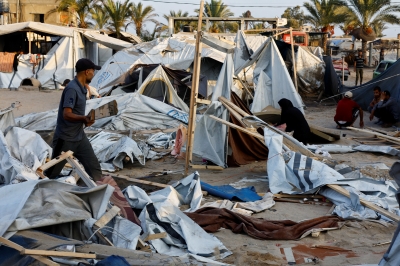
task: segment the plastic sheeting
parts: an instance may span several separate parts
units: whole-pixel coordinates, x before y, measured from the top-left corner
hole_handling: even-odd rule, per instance
[[[298,84],[299,90],[308,93],[318,92],[322,85],[323,85],[325,72],[325,64],[323,59],[319,58],[301,46],[299,46],[295,55],[296,61],[297,74]]]
[[[136,45],[118,52],[111,57],[104,65],[101,70],[97,73],[90,84],[98,89],[99,93],[102,94],[110,90],[109,89],[108,84],[119,78],[122,75],[130,68],[138,64],[162,64],[175,69],[188,69],[193,63],[195,51],[195,40],[193,36],[184,36],[178,36],[162,39],[161,37],[150,42],[142,43]],[[218,51],[205,45],[203,45],[201,53],[202,58],[210,58],[218,62],[224,63],[226,54]]]
[[[4,136],[2,131],[0,131],[0,185],[7,185],[11,183],[14,184],[22,182],[29,180],[36,180],[39,178],[34,171],[20,161],[13,157],[8,144]]]
[[[147,193],[140,188],[135,186],[129,186],[124,190],[124,194],[132,208],[139,209],[143,209],[147,204],[152,203],[161,202],[165,202],[174,206],[179,207],[182,205],[190,205],[190,207],[187,211],[191,212],[197,210],[200,206],[202,198],[202,194],[200,182],[200,178],[198,172],[196,172],[188,176],[161,190],[156,191],[152,193],[148,197]]]
[[[213,186],[207,183],[203,182],[201,184],[202,189],[212,195],[227,199],[246,202],[251,201],[257,201],[262,199],[262,197],[258,195],[253,186],[245,188],[239,189],[237,189],[229,185],[215,186]]]
[[[138,93],[145,95],[152,98],[152,94],[159,95],[163,98],[157,100],[164,102],[168,102],[174,106],[184,111],[185,112],[189,112],[189,108],[177,94],[168,77],[161,65],[160,65],[149,74],[138,90]],[[157,81],[160,86],[156,86],[152,89],[152,84]]]
[[[14,108],[10,107],[2,110],[0,110],[0,130],[3,131],[10,126],[14,126],[15,124],[15,122],[13,113],[13,109]]]
[[[225,59],[225,61],[220,72],[216,85],[213,90],[213,92],[211,100],[212,102],[217,101],[220,96],[227,98],[225,99],[230,99],[230,97],[231,91],[235,90],[233,82],[233,78],[234,66],[232,57],[229,53]]]
[[[52,180],[37,180],[17,184],[4,186],[0,188],[0,206],[2,213],[0,220],[0,235],[3,236],[6,231],[14,231],[70,222],[85,220],[89,218],[99,219],[103,215],[106,210],[109,199],[114,189],[110,186],[106,185],[99,186],[92,188],[83,188]]]
[[[33,31],[37,31],[46,33],[58,36],[67,36],[72,37],[74,32],[74,29],[70,27],[57,26],[55,25],[29,21],[30,22],[25,22],[9,24],[0,26],[0,35],[2,35],[7,34],[26,29],[29,29]]]
[[[382,153],[395,156],[400,156],[400,150],[394,148],[390,146],[376,145],[364,145],[352,146],[340,145],[332,144],[328,144],[326,145],[308,145],[307,148],[313,151],[316,150],[325,151],[331,153],[340,153],[357,152],[355,151],[364,152],[375,152]]]
[[[7,133],[5,137],[11,155],[15,158],[22,162],[34,171],[39,167],[45,163],[47,158],[50,158],[52,153],[52,148],[44,141],[40,135],[34,132],[24,129],[16,127],[12,127]]]
[[[132,46],[133,44],[128,42],[101,34],[97,32],[91,31],[85,31],[84,30],[83,35],[91,41],[94,42],[99,43],[114,50],[118,51]]]
[[[255,85],[255,94],[252,108],[251,109],[252,112],[259,112],[264,108],[269,105],[279,109],[280,108],[278,101],[283,98],[289,99],[293,104],[296,107],[304,113],[303,107],[304,105],[300,96],[297,92],[294,86],[286,66],[272,37],[270,37],[260,49],[253,54],[251,58],[245,66],[250,65],[257,61],[253,74],[253,81]],[[264,92],[259,91],[264,89]]]
[[[118,106],[118,115],[107,117],[98,120],[91,126],[94,128],[100,128],[114,130],[126,130],[133,129],[133,130],[158,128],[162,129],[178,127],[181,122],[187,123],[188,119],[188,114],[177,109],[169,105],[136,93],[112,96],[90,100],[87,101],[86,110],[86,115],[91,109],[95,109],[116,99]],[[33,130],[54,130],[56,126],[57,114],[57,109],[45,112],[29,114],[16,118],[16,125],[22,128]]]

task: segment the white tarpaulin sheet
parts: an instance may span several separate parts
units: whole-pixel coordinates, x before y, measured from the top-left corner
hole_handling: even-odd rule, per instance
[[[98,120],[91,126],[94,128],[100,128],[114,130],[126,130],[133,129],[133,130],[158,128],[162,129],[178,127],[181,122],[187,123],[188,119],[188,114],[177,109],[169,105],[148,97],[135,93],[128,93],[130,94],[112,96],[88,100],[85,111],[87,115],[91,109],[95,109],[116,99],[118,106],[118,115],[107,117]],[[16,118],[16,125],[22,128],[33,130],[54,130],[56,126],[57,114],[57,109],[45,112],[29,114]]]
[[[161,64],[174,69],[188,69],[193,63],[195,51],[195,40],[193,36],[182,35],[184,36],[176,36],[168,38],[159,38],[149,42],[138,44],[120,51],[115,54],[104,64],[102,68],[95,76],[90,84],[98,89],[99,93],[102,94],[109,91],[108,84],[117,79],[129,69],[138,64]],[[225,59],[226,54],[209,47],[207,45],[203,45],[201,53],[202,58],[210,58],[222,63]]]
[[[251,62],[250,66],[253,62],[257,61],[253,74],[253,81],[255,85],[255,94],[253,104],[251,110],[253,112],[259,112],[264,108],[270,105],[278,109],[280,108],[278,101],[284,98],[288,99],[292,102],[294,106],[304,113],[303,107],[304,105],[300,96],[294,86],[289,73],[277,47],[271,36],[265,43],[261,51],[254,53],[252,57],[248,62]],[[259,90],[265,90],[262,92]]]
[[[0,25],[0,35],[2,35],[7,34],[26,29],[30,29],[34,31],[37,31],[46,33],[58,36],[67,36],[71,37],[73,35],[74,29],[70,27],[59,26],[37,22],[29,21],[30,22],[25,22],[9,24],[5,25]]]
[[[160,65],[150,73],[142,84],[138,90],[138,93],[151,97],[152,92],[148,89],[150,83],[157,81],[162,81],[167,86],[162,86],[165,88],[152,88],[156,90],[160,89],[163,93],[162,89],[165,89],[164,95],[165,101],[162,102],[169,102],[169,103],[185,112],[189,113],[189,108],[185,102],[180,98],[172,85],[167,75],[163,69],[161,65]]]
[[[14,107],[10,107],[2,110],[0,110],[0,130],[3,131],[10,126],[14,126],[15,124],[15,122],[13,112]]]
[[[12,156],[22,162],[34,171],[39,167],[45,163],[47,158],[50,158],[52,153],[52,148],[43,140],[41,136],[34,132],[24,129],[16,127],[12,127],[7,133],[5,137],[8,147]]]
[[[114,50],[118,51],[132,46],[133,44],[122,40],[107,36],[108,35],[101,34],[97,32],[91,31],[86,31],[82,34],[91,41],[94,42],[99,43]]]
[[[226,57],[225,61],[219,74],[219,76],[215,87],[214,87],[212,96],[211,100],[212,102],[217,101],[220,96],[227,98],[225,99],[230,99],[230,97],[231,91],[235,90],[233,82],[233,78],[234,66],[232,57],[229,53]]]
[[[83,188],[52,180],[38,180],[25,182],[18,184],[4,186],[0,188],[0,207],[2,211],[0,218],[0,235],[3,236],[6,231],[14,231],[70,222],[75,221],[85,220],[89,218],[99,219],[103,215],[106,210],[109,199],[113,192],[114,188],[108,185],[103,185],[92,188]]]
[[[29,180],[36,180],[39,178],[36,174],[32,169],[25,165],[20,161],[13,157],[8,144],[4,136],[2,131],[0,131],[0,186],[4,184],[7,185],[11,183],[15,184]]]
[[[298,49],[295,55],[296,61],[297,74],[298,84],[299,89],[303,91],[308,93],[317,92],[321,87],[323,85],[325,72],[325,62],[301,46],[298,46]]]

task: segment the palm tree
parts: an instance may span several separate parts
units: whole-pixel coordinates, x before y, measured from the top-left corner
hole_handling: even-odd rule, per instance
[[[129,2],[129,0],[125,0],[123,3],[119,2],[115,2],[112,0],[106,0],[104,4],[104,9],[109,17],[109,24],[112,29],[116,31],[117,38],[120,38],[121,27],[122,29],[126,24],[127,20],[129,19],[131,15],[131,11],[132,3]]]
[[[400,11],[400,6],[391,4],[391,0],[348,0],[348,7],[349,15],[347,19],[347,22],[355,27],[359,27],[362,31],[366,32],[370,32],[374,29],[381,29],[384,27],[384,23],[395,24],[400,24],[400,19],[395,13]],[[366,50],[367,40],[362,39],[362,46],[363,54],[366,55]]]
[[[97,0],[62,0],[59,5],[57,9],[58,12],[69,12],[73,14],[74,18],[75,21],[76,19],[77,26],[81,28],[87,28],[92,24],[87,20],[90,16],[90,11],[97,2]]]
[[[345,1],[339,0],[312,0],[309,2],[305,2],[303,5],[309,14],[304,17],[306,21],[314,25],[315,29],[324,32],[329,32],[333,34],[334,24],[339,24],[345,22],[347,9]],[[327,35],[325,33],[323,40],[323,48],[326,53]]]
[[[95,27],[97,29],[103,29],[107,24],[110,17],[108,13],[104,7],[104,10],[101,6],[97,5],[90,11],[92,19],[96,22]]]
[[[137,36],[141,36],[144,24],[145,23],[149,21],[154,23],[156,24],[159,22],[153,18],[159,15],[152,13],[156,10],[151,6],[148,6],[144,7],[140,1],[137,5],[133,4],[131,8],[131,17],[132,21],[129,23],[133,23],[135,24],[136,32]]]
[[[230,11],[230,9],[221,1],[223,0],[211,0],[210,2],[206,2],[204,6],[203,15],[205,17],[225,17],[234,16],[234,13]],[[211,32],[217,33],[224,30],[224,27],[223,23],[219,22],[213,22],[209,30]],[[199,14],[199,8],[194,11]]]
[[[163,16],[167,21],[168,23],[168,17],[188,17],[189,15],[189,13],[187,12],[183,12],[180,10],[177,11],[179,12],[171,11],[170,12],[170,13]],[[174,33],[175,33],[180,31],[184,25],[188,24],[188,23],[181,21],[176,21],[174,27]]]

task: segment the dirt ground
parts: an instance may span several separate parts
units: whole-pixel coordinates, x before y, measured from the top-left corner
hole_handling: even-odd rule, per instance
[[[317,238],[309,236],[297,241],[267,241],[254,239],[246,235],[233,234],[230,230],[223,229],[215,234],[234,254],[224,259],[223,262],[237,265],[288,265],[282,248],[290,247],[292,248],[297,265],[314,265],[314,262],[306,263],[304,259],[314,259],[317,265],[350,265],[377,264],[387,249],[388,245],[373,246],[377,243],[390,241],[396,228],[395,224],[382,224],[371,221],[358,222],[349,220],[341,229],[321,233]],[[198,170],[202,181],[215,185],[231,184],[244,178],[248,178],[248,185],[253,185],[260,194],[268,191],[268,183],[264,180],[266,176],[266,161],[260,161],[240,167],[221,170]],[[166,156],[158,161],[147,161],[145,166],[135,163],[126,163],[123,170],[117,173],[132,177],[166,184],[173,181],[183,178],[184,159],[176,159],[171,156]],[[0,90],[0,109],[8,107],[12,102],[20,101],[22,105],[19,109],[14,111],[15,117],[32,112],[38,112],[57,108],[62,91],[41,92],[33,91],[16,91]],[[330,209],[330,204],[313,205],[297,203],[277,202],[275,206],[268,210],[253,216],[270,220],[287,220],[300,221],[326,215]],[[335,111],[335,102],[326,102],[322,104],[318,104],[312,101],[305,101],[307,106],[306,117],[312,123],[332,129],[336,129],[333,119]],[[331,155],[339,163],[345,163],[353,167],[358,167],[364,163],[383,162],[389,167],[397,160],[392,156],[358,152],[352,153]],[[345,136],[334,144],[350,145],[358,143],[351,138],[365,136],[348,130],[342,130],[341,134]],[[155,177],[146,177],[165,170],[182,171],[177,173]],[[122,188],[135,183],[116,178],[117,183]],[[365,127],[377,127],[365,117]],[[354,85],[354,72],[345,84]],[[211,196],[206,196],[204,202],[212,201],[218,199]],[[140,186],[145,190],[152,191],[156,187]],[[366,71],[365,80],[372,76],[372,68],[370,72]],[[201,164],[201,158],[195,158],[196,164]],[[387,176],[387,170],[381,170],[383,176]],[[312,247],[316,245],[325,246],[321,248]],[[358,121],[354,124],[358,126]]]

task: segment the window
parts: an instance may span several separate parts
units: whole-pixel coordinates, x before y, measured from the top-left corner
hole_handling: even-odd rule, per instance
[[[386,66],[386,63],[380,63],[377,69],[377,72],[381,73],[385,70]]]
[[[293,37],[294,41],[294,43],[299,44],[303,44],[305,42],[304,38],[305,40],[304,36],[298,36],[294,35]]]
[[[34,14],[34,20],[35,22],[39,22],[44,23],[44,14]]]

